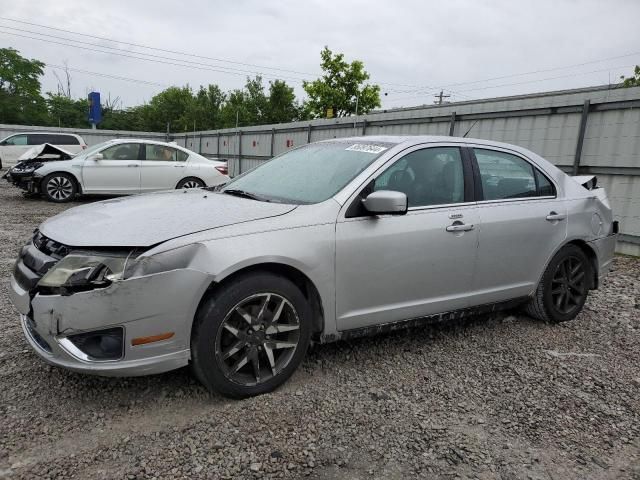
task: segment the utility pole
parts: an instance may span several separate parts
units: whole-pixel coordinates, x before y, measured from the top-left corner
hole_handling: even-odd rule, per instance
[[[444,98],[448,98],[452,95],[444,95],[444,93],[442,89],[439,94],[434,95],[434,96],[436,99],[436,101],[434,103],[438,105],[442,105],[444,103],[449,103],[443,101]]]
[[[355,114],[354,121],[354,137],[356,134],[356,127],[358,112],[358,105],[359,97],[357,94],[356,96]]]

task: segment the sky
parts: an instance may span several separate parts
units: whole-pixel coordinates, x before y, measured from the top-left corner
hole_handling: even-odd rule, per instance
[[[25,57],[39,59],[47,64],[42,82],[43,91],[57,91],[58,77],[65,78],[58,66],[68,65],[71,78],[71,94],[79,98],[94,90],[126,107],[142,103],[169,86],[218,84],[224,91],[243,87],[247,76],[262,75],[265,84],[279,77],[294,87],[299,99],[305,98],[301,80],[312,80],[320,74],[320,52],[326,44],[332,51],[344,53],[346,60],[362,60],[374,83],[380,84],[383,109],[435,103],[434,95],[443,89],[448,102],[617,83],[621,74],[629,76],[640,61],[640,0],[453,0],[441,1],[279,0],[189,1],[141,0],[91,2],[72,0],[0,0],[0,47],[14,47]]]

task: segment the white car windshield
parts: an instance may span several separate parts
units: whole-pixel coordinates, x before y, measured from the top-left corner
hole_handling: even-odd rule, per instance
[[[325,201],[337,193],[384,152],[395,144],[376,142],[359,141],[322,142],[308,145],[289,151],[238,177],[226,185],[222,193],[236,194],[254,198],[258,200],[298,204],[311,204]]]
[[[113,141],[109,140],[89,147],[81,153],[85,156],[88,156],[111,144],[115,144]]]

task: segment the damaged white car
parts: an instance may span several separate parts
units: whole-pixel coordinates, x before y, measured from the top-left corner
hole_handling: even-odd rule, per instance
[[[26,338],[38,355],[51,364],[81,372],[105,375],[142,375],[168,371],[191,363],[199,379],[210,389],[235,398],[269,392],[285,381],[302,361],[310,342],[324,342],[508,307],[522,306],[531,315],[549,322],[571,321],[581,311],[590,289],[596,289],[611,263],[618,229],[603,189],[598,187],[594,177],[571,178],[536,154],[519,147],[489,141],[446,137],[360,137],[319,142],[291,150],[232,181],[219,191],[198,189],[121,198],[73,208],[44,222],[21,252],[11,279],[11,297],[20,313]]]

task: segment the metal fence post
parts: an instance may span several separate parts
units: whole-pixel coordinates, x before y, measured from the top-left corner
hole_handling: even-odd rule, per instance
[[[274,150],[275,132],[275,128],[271,130],[270,149],[270,157],[272,158],[274,155]]]
[[[198,153],[201,154],[202,154],[202,134],[200,131],[199,136],[199,140]]]
[[[577,175],[579,170],[583,146],[584,139],[589,111],[590,107],[590,100],[588,99],[584,101],[581,118],[577,142],[573,166],[572,175]]]
[[[308,125],[307,134],[307,144],[311,143],[311,133],[312,125],[310,124]]]
[[[220,135],[219,131],[216,135],[216,153],[217,157],[219,157],[221,156],[220,147]]]
[[[363,118],[362,121],[362,136],[365,136],[366,134],[366,127],[367,123],[366,118]]]
[[[449,136],[454,136],[454,132],[456,119],[456,113],[454,110],[451,114],[449,128]]]
[[[241,155],[242,149],[241,145],[242,139],[241,141],[242,131],[238,130],[237,134],[238,144],[238,152],[237,150],[238,163],[239,173],[242,173],[242,166]]]

